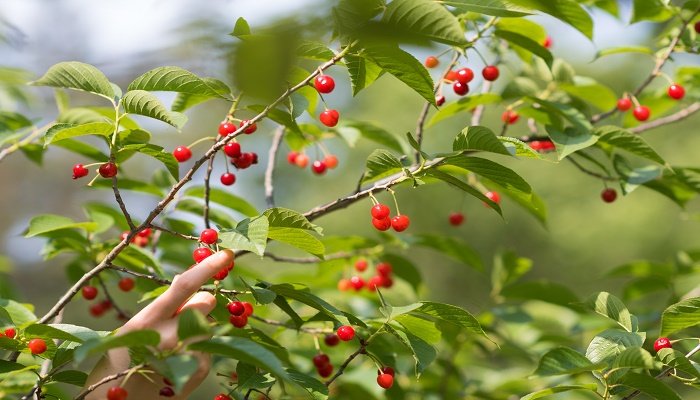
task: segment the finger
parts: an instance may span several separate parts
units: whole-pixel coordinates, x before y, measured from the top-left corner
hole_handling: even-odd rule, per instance
[[[234,253],[230,250],[225,250],[216,253],[202,261],[180,275],[175,277],[170,287],[160,296],[148,306],[138,314],[140,314],[146,311],[151,318],[161,318],[163,319],[172,318],[178,309],[203,285],[217,272],[224,268],[228,267],[234,259]]]
[[[184,304],[179,308],[178,313],[186,309],[193,309],[198,311],[204,315],[204,316],[208,315],[212,311],[213,311],[217,304],[216,299],[211,293],[207,292],[198,292]]]

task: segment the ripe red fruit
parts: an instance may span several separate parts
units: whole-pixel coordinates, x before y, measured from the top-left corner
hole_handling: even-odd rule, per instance
[[[368,280],[367,284],[367,288],[371,291],[375,291],[377,287],[381,287],[383,286],[383,282],[384,280],[382,276],[373,276]]]
[[[164,387],[159,391],[159,395],[165,397],[173,397],[175,394],[174,390],[170,387]]]
[[[489,191],[485,193],[485,196],[494,202],[498,204],[500,204],[500,196],[497,192],[493,191]],[[486,203],[483,203],[488,206],[490,206]]]
[[[227,186],[233,185],[234,184],[236,180],[236,176],[234,174],[230,173],[225,173],[221,175],[220,179],[221,183]]]
[[[550,49],[551,48],[553,43],[551,37],[549,36],[547,36],[543,42],[542,44],[546,49]]]
[[[428,68],[434,68],[438,66],[439,65],[439,61],[436,57],[432,56],[428,56],[430,57],[427,57],[424,63],[424,65]]]
[[[383,374],[382,373],[390,375],[393,377],[395,377],[395,371],[392,367],[388,366],[384,366],[378,374],[379,375]]]
[[[106,162],[108,163],[102,164],[99,168],[99,173],[102,177],[106,178],[110,178],[116,176],[118,171],[118,169],[117,165],[111,162]]]
[[[617,109],[622,112],[629,110],[633,105],[632,101],[628,98],[623,98],[617,101]]]
[[[383,279],[382,286],[386,288],[391,288],[393,285],[393,280],[389,277],[383,277]]]
[[[664,348],[672,348],[672,345],[667,337],[663,337],[659,338],[655,341],[653,346],[655,351],[657,352]]]
[[[40,354],[44,353],[47,349],[46,343],[41,339],[33,339],[29,341],[27,345],[32,354]]]
[[[5,336],[11,339],[15,338],[16,334],[16,332],[14,328],[7,328],[4,333]]]
[[[252,316],[254,312],[254,308],[251,303],[247,302],[243,302],[243,305],[245,309],[245,311],[244,315],[247,317],[248,317]]]
[[[315,174],[319,175],[323,174],[326,170],[327,168],[326,164],[322,161],[317,160],[313,162],[312,166],[312,170]]]
[[[181,163],[185,162],[191,158],[192,154],[191,150],[188,148],[184,146],[179,146],[174,149],[173,154],[177,161]]]
[[[392,227],[392,221],[388,217],[383,219],[378,219],[374,218],[372,219],[372,223],[375,228],[380,231],[385,231]]]
[[[330,360],[327,354],[319,354],[312,358],[312,360],[314,365],[318,368],[320,368],[330,363]]]
[[[236,131],[237,127],[236,129],[236,125],[230,122],[224,122],[222,123],[221,123],[218,129],[219,134],[222,136],[227,136],[232,133]]]
[[[604,202],[609,203],[614,202],[617,196],[616,190],[609,188],[604,190],[601,194],[601,198],[602,198]]]
[[[202,261],[213,254],[211,249],[205,247],[202,247],[195,249],[193,253],[193,258],[196,263],[198,263]]]
[[[74,179],[78,179],[85,176],[89,174],[89,170],[86,168],[81,164],[76,164],[73,168],[73,174],[72,178]]]
[[[239,169],[245,169],[251,166],[257,159],[257,155],[253,153],[242,153],[240,157],[234,159],[232,158],[230,162]]]
[[[378,275],[386,277],[390,276],[393,270],[393,268],[390,263],[384,262],[377,264],[376,269]]]
[[[460,83],[465,84],[465,85],[472,81],[474,77],[474,75],[473,71],[469,68],[462,68],[456,72],[456,80]]]
[[[361,290],[365,285],[365,282],[362,278],[357,276],[353,276],[350,280],[350,283],[353,288],[357,291]]]
[[[289,164],[295,165],[296,158],[300,154],[295,151],[290,151],[287,156],[287,160]]]
[[[101,303],[95,303],[90,306],[89,310],[90,314],[94,317],[100,317],[110,308],[105,308],[105,306]],[[111,302],[110,305],[111,307]]]
[[[442,106],[445,102],[446,101],[444,96],[442,95],[437,95],[435,99],[437,106]]]
[[[227,305],[228,312],[232,315],[239,316],[244,314],[245,312],[245,308],[242,302],[238,301],[233,301]]]
[[[231,143],[227,143],[224,147],[224,153],[228,156],[232,158],[237,158],[241,156],[241,147],[239,143],[235,142],[229,142]]]
[[[392,387],[394,378],[389,374],[382,374],[377,377],[377,382],[379,386],[385,389],[388,389]]]
[[[325,336],[324,339],[325,344],[331,347],[333,347],[339,344],[339,337],[334,333],[330,333]]]
[[[463,213],[457,212],[453,212],[449,214],[449,223],[453,226],[457,226],[461,225],[464,221],[465,218]]]
[[[242,328],[246,326],[248,322],[248,317],[245,315],[238,316],[232,315],[229,317],[229,321],[234,327],[241,328]]]
[[[650,115],[650,109],[646,106],[639,106],[634,108],[633,113],[634,117],[639,121],[645,121],[649,119]]]
[[[336,168],[338,164],[338,160],[336,156],[332,155],[328,154],[330,155],[325,156],[323,162],[326,166],[328,169],[332,169]]]
[[[355,336],[355,330],[350,326],[342,326],[337,329],[337,334],[341,341],[348,341],[352,340]]]
[[[95,299],[98,293],[98,289],[93,286],[86,286],[82,288],[82,293],[83,297],[87,300],[91,300]]]
[[[128,292],[132,290],[135,284],[134,280],[132,278],[128,277],[123,277],[118,283],[119,288],[124,292]]]
[[[223,280],[228,276],[228,272],[229,272],[228,268],[224,268],[212,276],[212,279],[219,281]]]
[[[346,291],[350,289],[352,286],[350,280],[346,279],[340,279],[337,286],[338,286],[338,289],[342,291]]]
[[[149,243],[149,241],[147,237],[144,237],[138,236],[134,238],[133,242],[135,242],[138,246],[143,247],[147,247]]]
[[[390,210],[388,206],[381,204],[377,204],[372,207],[371,212],[372,217],[378,219],[383,219],[388,218],[390,214]]]
[[[339,118],[339,114],[337,110],[331,109],[333,110],[327,110],[322,112],[319,117],[320,122],[324,125],[328,127],[333,127],[337,125]]]
[[[150,236],[152,232],[151,228],[146,228],[142,230],[137,234],[140,237],[148,237]]]
[[[449,82],[452,82],[457,80],[457,71],[451,70],[449,70],[444,79]]]
[[[669,86],[668,90],[668,94],[671,98],[676,100],[680,100],[684,97],[685,93],[685,89],[680,85],[677,84],[673,84]]]
[[[219,394],[213,399],[216,400],[233,400],[230,396],[223,394]]]
[[[254,133],[257,129],[256,123],[252,123],[251,125],[247,127],[244,131],[245,134],[250,134]],[[242,127],[250,121],[246,120],[242,120],[241,123],[240,127]]]
[[[333,91],[335,87],[335,83],[333,78],[329,76],[325,75],[320,75],[316,77],[314,83],[315,87],[320,93],[327,94]]]
[[[494,66],[486,66],[482,71],[482,75],[486,81],[494,81],[499,78],[500,73],[498,67]]]
[[[401,232],[407,229],[409,226],[410,221],[408,217],[404,215],[398,215],[391,219],[391,225],[393,229],[397,232]]]
[[[218,240],[218,234],[216,230],[212,229],[206,229],[201,232],[200,239],[200,241],[206,244],[213,244],[217,242]]]
[[[462,96],[463,96],[469,93],[469,87],[467,84],[459,82],[455,82],[453,85],[453,90],[457,95]]]
[[[123,388],[122,387],[114,386],[109,389],[107,393],[107,400],[126,400],[128,396],[128,392]]]
[[[326,378],[331,376],[333,372],[333,366],[329,363],[317,369],[318,372],[320,376]]]
[[[694,30],[697,32],[695,33],[700,33],[700,21],[699,21],[694,24]]]
[[[294,162],[299,168],[304,168],[308,165],[309,159],[308,155],[301,153],[303,154],[298,154]]]
[[[359,272],[362,272],[366,270],[368,266],[368,262],[367,261],[363,259],[360,259],[356,261],[354,265],[356,270]]]
[[[503,121],[508,123],[509,124],[514,124],[518,121],[519,117],[518,113],[512,110],[506,110],[502,115],[502,119]]]

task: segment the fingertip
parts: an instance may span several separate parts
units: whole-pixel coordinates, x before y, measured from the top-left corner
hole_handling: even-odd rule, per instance
[[[228,249],[224,249],[226,250],[219,251],[216,255],[220,261],[228,261],[234,258],[235,254],[232,250]]]

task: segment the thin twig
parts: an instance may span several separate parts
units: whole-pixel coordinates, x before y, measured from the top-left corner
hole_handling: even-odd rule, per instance
[[[127,268],[117,266],[109,263],[106,267],[114,270],[123,272],[131,275],[137,277],[151,280],[160,284],[164,286],[168,286],[172,285],[172,281],[154,276],[153,275],[145,274],[127,269]],[[247,294],[248,292],[242,291],[208,288],[202,287],[197,290],[201,292],[220,293],[236,295],[241,294]]]
[[[154,229],[160,231],[171,234],[172,235],[180,237],[187,240],[198,241],[199,237],[189,235],[185,235],[175,231],[156,225],[150,223],[149,227]]]
[[[664,118],[660,118],[648,123],[639,125],[639,126],[629,129],[630,132],[635,133],[640,133],[652,129],[656,128],[660,126],[680,121],[690,116],[696,112],[700,110],[700,103],[696,102],[691,105],[690,106]]]
[[[273,175],[276,162],[276,158],[280,143],[284,135],[285,126],[279,126],[275,132],[271,146],[269,150],[268,161],[264,179],[265,195],[268,208],[275,208],[274,196]]]
[[[364,353],[366,348],[369,346],[370,342],[369,340],[366,341],[360,338],[360,347],[348,357],[344,363],[340,367],[334,376],[324,383],[326,386],[330,386],[330,384],[340,376],[351,362],[359,355]]]
[[[104,292],[105,296],[115,309],[119,315],[128,319],[130,319],[131,315],[127,313],[117,305],[117,303],[110,294],[101,276],[97,275],[97,279]]]
[[[118,179],[116,175],[112,177],[112,186],[115,198],[131,230],[137,229],[133,222],[129,213],[128,212],[124,202],[123,202],[118,186]]]
[[[325,255],[323,261],[317,257],[303,257],[303,258],[279,256],[269,252],[265,252],[262,256],[281,262],[285,262],[301,264],[309,264],[338,259],[346,259],[358,256],[359,255],[369,255],[374,254],[380,251],[381,246],[377,246],[373,248],[365,249],[352,252],[341,252]]]
[[[607,181],[619,181],[619,178],[605,175],[594,172],[586,168],[579,163],[571,157],[567,157],[566,159],[568,160],[581,171],[593,177]]]
[[[217,153],[213,153],[208,162],[205,176],[204,181],[204,194],[203,217],[206,229],[210,228],[209,212],[210,208],[210,180],[211,174],[213,170],[213,164],[215,157]]]
[[[144,368],[148,365],[144,364],[139,365],[135,366],[128,369],[112,375],[107,376],[102,379],[94,384],[89,386],[86,390],[73,399],[75,400],[84,400],[87,395],[106,383],[113,381],[127,375],[133,371],[136,371]]]
[[[277,321],[263,318],[254,314],[249,317],[264,323],[271,325],[278,326],[307,333],[315,334],[328,333],[332,333],[333,331],[332,329],[314,328],[306,328],[293,326]]]

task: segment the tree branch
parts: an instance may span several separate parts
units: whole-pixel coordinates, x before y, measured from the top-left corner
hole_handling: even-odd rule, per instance
[[[265,174],[264,182],[265,192],[265,196],[268,208],[275,208],[274,195],[273,176],[278,149],[281,141],[284,135],[284,126],[280,125],[275,132],[271,146],[269,150],[268,162]]]
[[[172,235],[180,237],[187,240],[198,241],[199,237],[196,236],[186,235],[180,233],[157,225],[151,224],[150,223],[149,227],[154,229],[160,231],[171,234]]]
[[[103,280],[100,275],[97,275],[97,279],[104,292],[105,296],[119,314],[124,317],[130,320],[131,316],[119,307],[110,294]]]
[[[366,341],[360,338],[360,347],[348,357],[344,363],[340,367],[334,376],[324,383],[326,386],[330,386],[331,383],[339,377],[353,360],[359,355],[365,353],[365,349],[369,346],[371,338]]]
[[[677,122],[682,120],[690,116],[700,110],[700,103],[696,102],[686,108],[681,110],[676,113],[663,118],[660,118],[648,123],[642,124],[633,128],[629,129],[630,132],[635,133],[639,133],[662,126],[668,124]]]
[[[118,179],[116,175],[112,177],[112,186],[115,198],[125,218],[127,223],[132,231],[136,229],[136,227],[134,224],[122,198],[118,186]]]
[[[122,377],[134,371],[145,368],[148,365],[144,364],[139,365],[135,366],[128,369],[112,375],[107,376],[102,379],[94,384],[90,386],[83,392],[74,398],[74,400],[84,400],[87,395],[106,383],[113,381]]]

